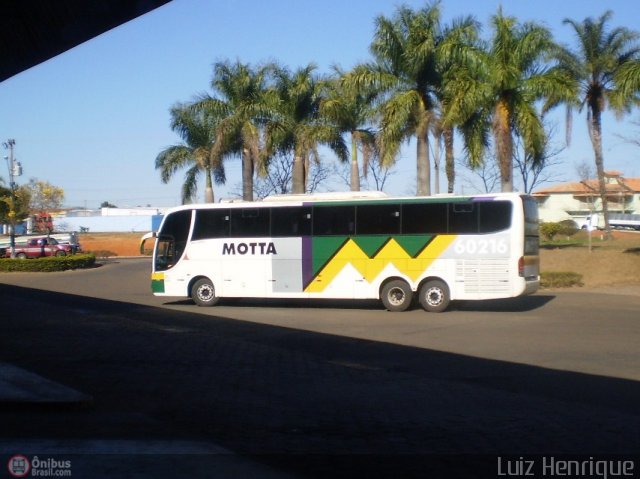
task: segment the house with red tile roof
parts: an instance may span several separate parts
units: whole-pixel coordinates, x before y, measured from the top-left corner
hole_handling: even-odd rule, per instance
[[[602,207],[597,178],[583,181],[564,183],[540,189],[532,194],[538,201],[540,220],[545,222],[560,221],[570,219],[576,221],[579,225],[584,223],[587,217],[594,213],[602,213]],[[620,171],[607,171],[605,175],[605,185],[607,194],[609,213],[640,214],[640,178],[625,178]]]

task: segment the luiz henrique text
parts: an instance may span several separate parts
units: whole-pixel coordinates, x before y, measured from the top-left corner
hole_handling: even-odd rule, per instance
[[[569,458],[552,456],[497,456],[497,477],[572,477],[605,479],[616,478],[628,478],[639,477],[635,459],[617,457],[599,458],[591,456],[577,459],[573,457]]]

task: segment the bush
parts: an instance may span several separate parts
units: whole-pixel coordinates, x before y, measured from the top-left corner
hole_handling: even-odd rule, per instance
[[[583,286],[582,275],[574,272],[541,272],[540,277],[540,288],[560,288],[576,286]]]
[[[559,221],[560,229],[557,234],[565,236],[572,236],[580,230],[576,222],[572,220],[564,220],[560,222]]]
[[[55,256],[31,259],[18,259],[4,258],[0,259],[0,271],[5,272],[48,272],[63,271],[73,269],[84,269],[94,267],[96,259],[95,255],[89,254],[76,254],[78,255],[60,256]]]
[[[547,240],[552,241],[557,234],[561,231],[562,227],[560,223],[552,222],[545,222],[540,225],[540,232]]]

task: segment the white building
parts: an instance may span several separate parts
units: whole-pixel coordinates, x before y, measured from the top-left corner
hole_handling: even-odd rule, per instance
[[[599,194],[599,188],[597,179],[559,184],[539,190],[533,193],[538,203],[539,209],[540,221],[547,222],[555,222],[570,219],[579,224],[583,223],[590,214],[602,212],[602,206]],[[621,172],[614,171],[605,172],[605,183],[607,194],[609,213],[631,213],[640,214],[640,178],[624,178]]]

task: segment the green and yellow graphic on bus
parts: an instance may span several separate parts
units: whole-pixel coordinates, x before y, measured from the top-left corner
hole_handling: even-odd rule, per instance
[[[321,238],[313,238],[313,261],[317,265],[314,269],[313,279],[305,286],[305,292],[314,293],[322,292],[340,273],[347,264],[353,266],[367,282],[372,283],[387,266],[391,265],[400,273],[415,281],[428,267],[455,239],[455,235],[419,236],[394,237],[363,237],[345,238],[338,249],[332,252],[334,241]],[[322,261],[328,256],[328,260]]]

